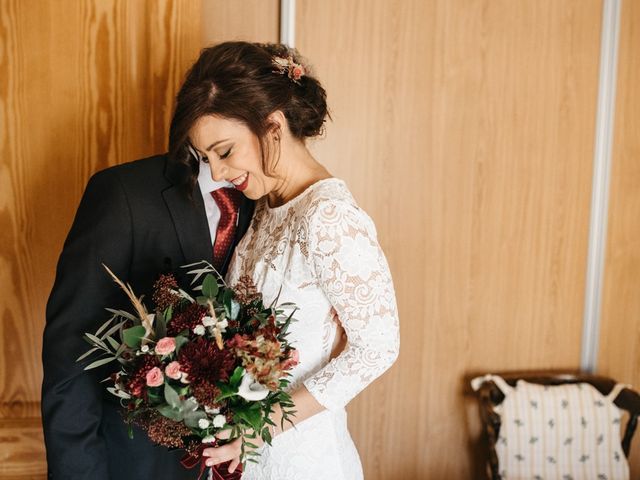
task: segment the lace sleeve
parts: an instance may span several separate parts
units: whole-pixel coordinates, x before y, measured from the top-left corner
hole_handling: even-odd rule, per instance
[[[330,410],[341,408],[378,377],[394,363],[399,353],[399,323],[394,289],[387,261],[377,239],[376,229],[370,217],[356,205],[348,201],[327,200],[320,202],[309,216],[309,259],[318,282],[337,313],[348,339],[347,345],[342,352],[314,374],[305,379],[303,383],[316,400]]]

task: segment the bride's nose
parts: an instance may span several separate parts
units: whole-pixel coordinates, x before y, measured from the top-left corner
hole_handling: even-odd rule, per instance
[[[210,159],[210,164],[211,174],[214,181],[221,181],[225,180],[225,176],[226,176],[228,171],[228,167],[221,162],[211,161]]]

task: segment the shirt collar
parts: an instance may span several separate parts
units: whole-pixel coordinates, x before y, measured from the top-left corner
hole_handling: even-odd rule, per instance
[[[203,193],[209,193],[220,188],[227,187],[234,187],[233,183],[226,181],[214,181],[211,175],[211,171],[208,164],[200,160],[199,164],[199,168],[198,181],[200,188]]]

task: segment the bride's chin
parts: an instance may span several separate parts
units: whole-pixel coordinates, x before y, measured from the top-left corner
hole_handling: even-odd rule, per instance
[[[248,190],[241,191],[244,196],[251,200],[257,200],[262,196],[257,195],[252,191]]]

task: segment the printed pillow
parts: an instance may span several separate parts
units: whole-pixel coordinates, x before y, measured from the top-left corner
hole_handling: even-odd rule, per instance
[[[621,435],[620,431],[622,411],[612,402],[624,385],[618,384],[608,396],[604,396],[594,387],[587,383],[568,384],[553,386],[546,386],[518,380],[515,388],[508,385],[501,377],[491,376],[505,394],[505,400],[495,408],[502,419],[496,448],[502,480],[521,479],[534,480],[629,480],[629,467],[621,446]]]

